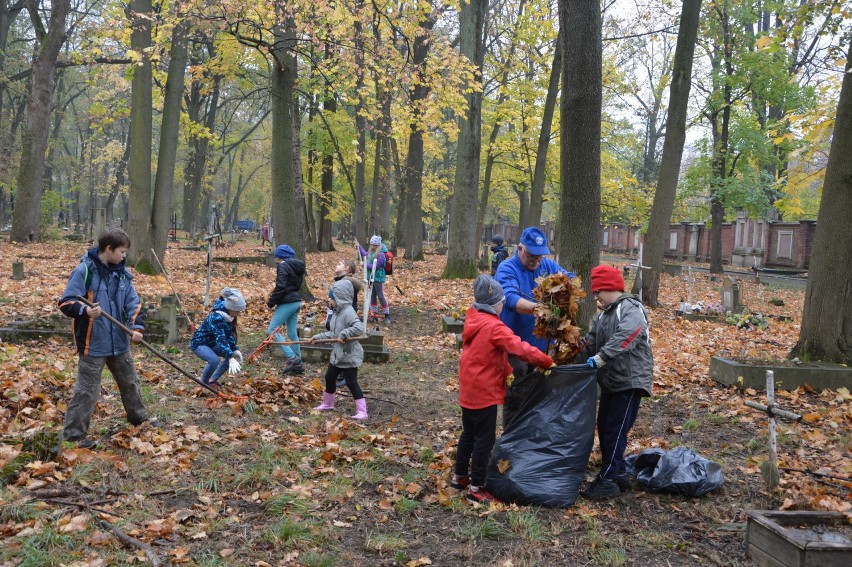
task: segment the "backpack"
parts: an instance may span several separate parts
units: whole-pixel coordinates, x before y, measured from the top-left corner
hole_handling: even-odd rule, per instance
[[[394,258],[393,254],[389,251],[385,252],[386,257],[385,270],[386,275],[393,275],[393,262]]]

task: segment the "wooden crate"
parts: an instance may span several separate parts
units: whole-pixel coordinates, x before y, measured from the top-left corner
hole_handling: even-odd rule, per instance
[[[852,542],[849,521],[843,513],[804,511],[757,511],[748,511],[747,548],[749,557],[760,567],[846,567],[852,565]]]

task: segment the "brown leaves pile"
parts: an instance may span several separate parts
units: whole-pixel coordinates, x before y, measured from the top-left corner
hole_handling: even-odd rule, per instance
[[[572,279],[562,273],[536,279],[538,286],[534,290],[534,296],[538,303],[534,311],[536,322],[533,332],[535,336],[553,340],[555,344],[550,350],[552,357],[557,364],[571,363],[580,350],[580,329],[574,324],[577,314],[579,300],[587,295],[581,288],[581,280],[578,276]]]

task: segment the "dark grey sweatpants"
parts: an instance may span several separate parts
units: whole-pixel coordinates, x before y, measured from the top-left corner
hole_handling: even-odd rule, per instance
[[[67,441],[76,441],[86,437],[93,412],[100,394],[102,370],[105,364],[109,369],[118,386],[128,421],[137,426],[148,419],[148,414],[142,402],[138,379],[131,355],[127,353],[109,357],[94,357],[79,355],[77,378],[72,399],[67,408],[64,423],[63,439]]]

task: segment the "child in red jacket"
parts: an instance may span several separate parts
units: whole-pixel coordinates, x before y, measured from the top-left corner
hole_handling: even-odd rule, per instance
[[[459,402],[462,409],[462,420],[463,430],[458,443],[455,470],[451,483],[452,487],[460,490],[469,487],[468,499],[487,503],[495,498],[484,490],[486,471],[496,434],[497,406],[503,403],[506,390],[506,380],[513,370],[508,362],[509,353],[540,368],[548,368],[554,365],[553,360],[536,348],[521,340],[498,318],[504,303],[503,289],[500,284],[489,275],[481,275],[473,282],[475,304],[467,311],[462,336],[463,342],[459,376]]]

